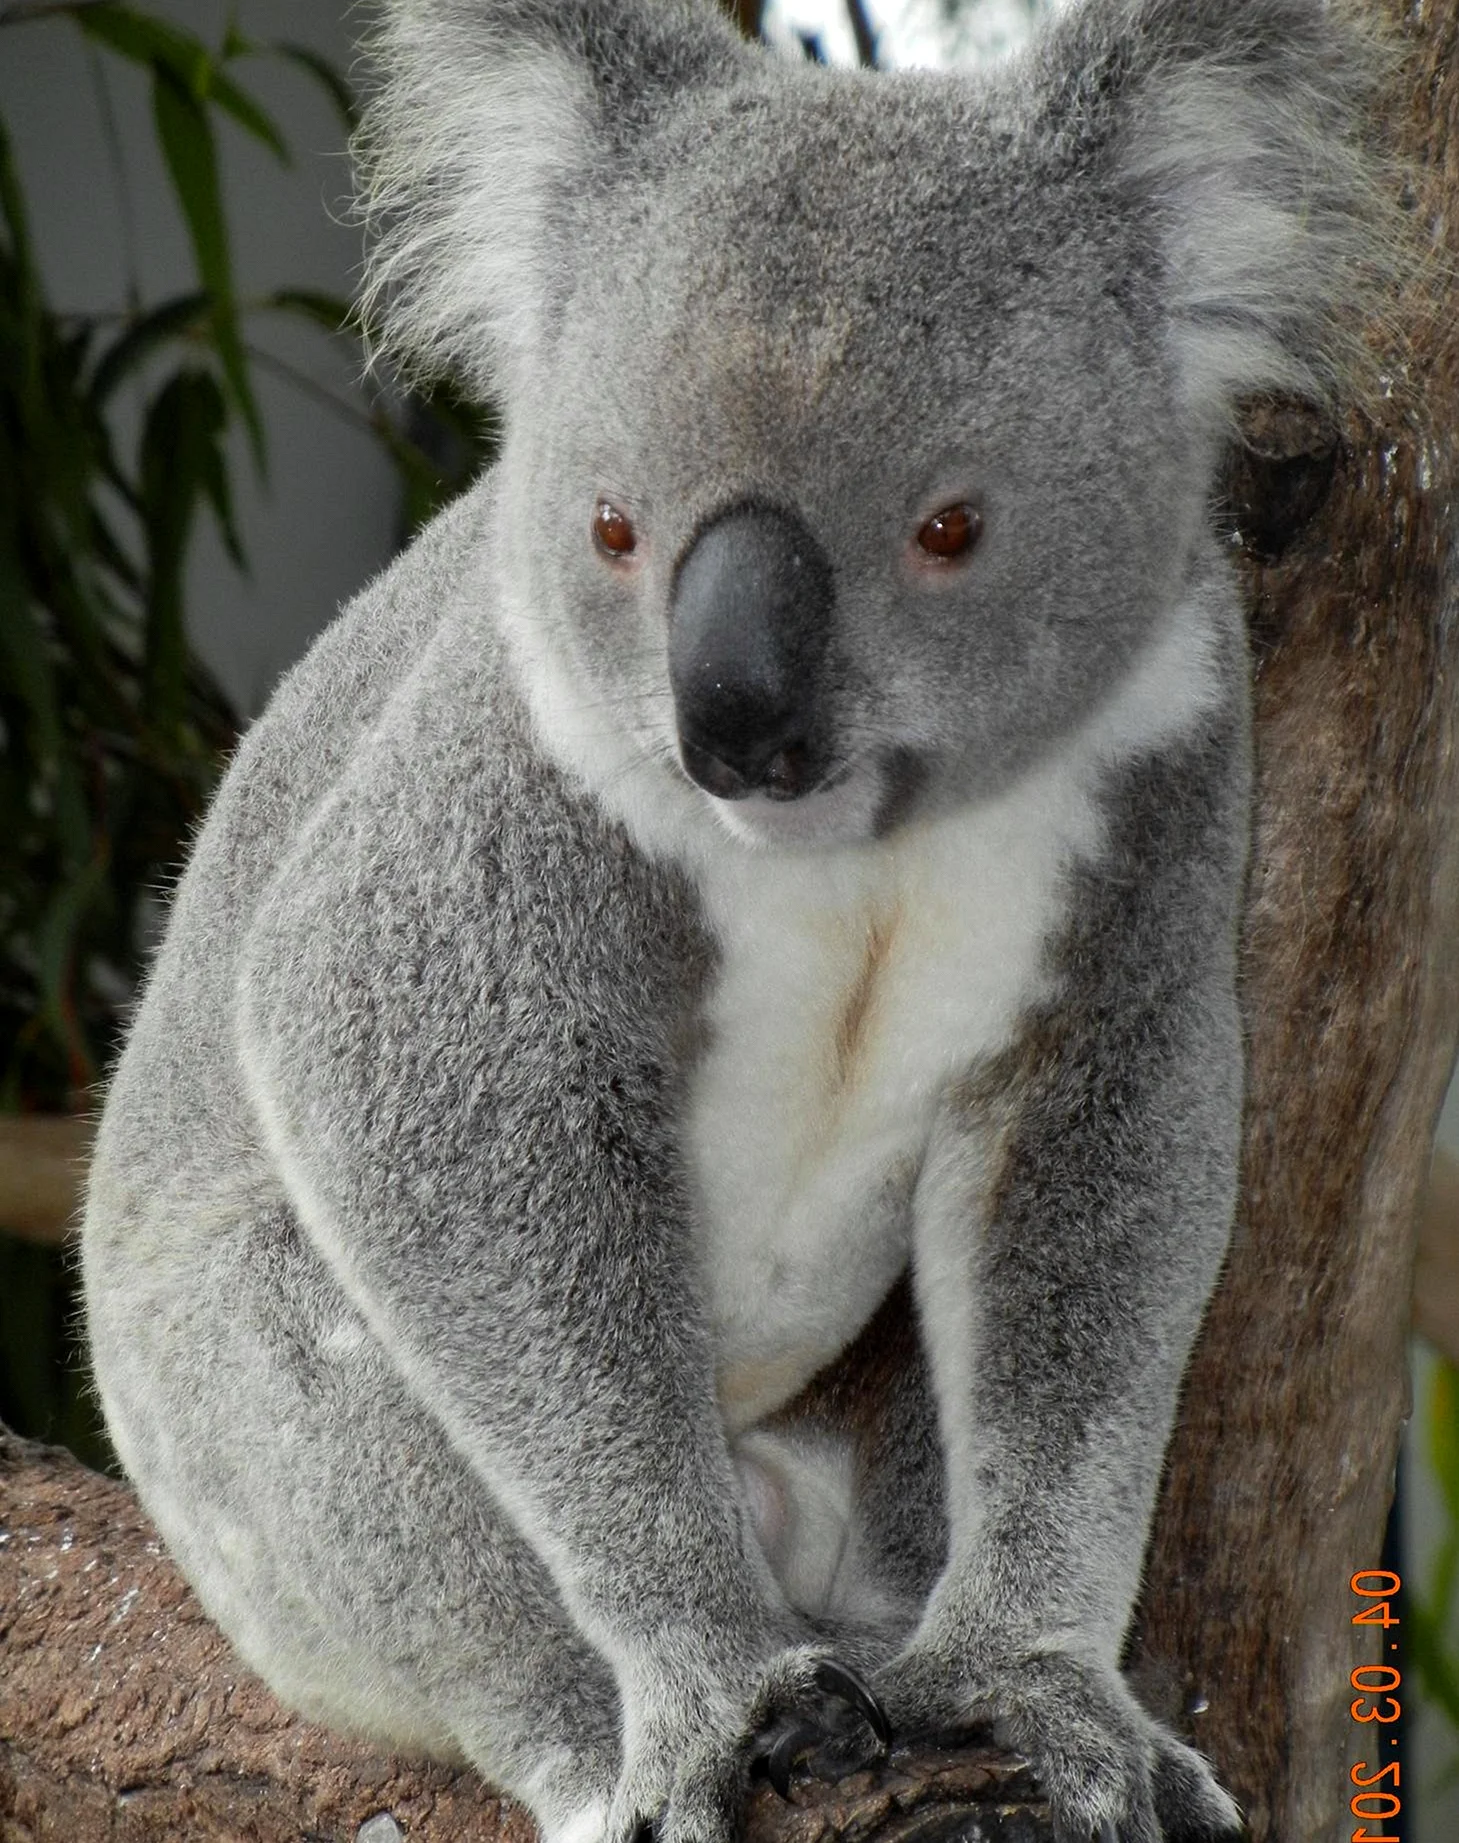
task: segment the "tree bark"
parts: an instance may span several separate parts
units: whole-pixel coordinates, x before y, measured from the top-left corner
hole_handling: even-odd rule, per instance
[[[1186,1726],[1243,1805],[1255,1843],[1328,1843],[1351,1832],[1349,1765],[1394,1758],[1394,1723],[1354,1717],[1356,1665],[1397,1662],[1402,1629],[1353,1624],[1352,1574],[1377,1565],[1407,1397],[1406,1351],[1415,1223],[1459,1021],[1454,922],[1459,909],[1455,703],[1459,602],[1455,517],[1459,501],[1459,311],[1452,270],[1459,239],[1459,4],[1431,0],[1401,11],[1411,56],[1395,121],[1398,151],[1414,168],[1415,220],[1438,260],[1406,289],[1383,361],[1390,385],[1379,415],[1351,418],[1329,461],[1301,418],[1269,417],[1232,483],[1237,523],[1251,531],[1246,562],[1255,665],[1258,792],[1244,941],[1249,1090],[1242,1203],[1234,1247],[1188,1377],[1182,1419],[1170,1456],[1132,1653],[1148,1696]],[[1286,511],[1318,497],[1325,503],[1294,540]],[[1360,1700],[1357,1713],[1392,1712],[1381,1696]]]
[[[1350,422],[1335,446],[1298,411],[1266,412],[1230,482],[1233,517],[1244,541],[1256,674],[1259,780],[1244,950],[1250,1084],[1243,1200],[1235,1246],[1193,1365],[1170,1459],[1130,1661],[1147,1697],[1211,1756],[1247,1811],[1254,1843],[1326,1843],[1348,1834],[1349,1762],[1391,1758],[1392,1725],[1352,1720],[1354,1665],[1391,1658],[1401,1630],[1353,1625],[1349,1576],[1376,1563],[1403,1411],[1413,1229],[1459,1020],[1453,922],[1459,906],[1454,688],[1459,630],[1455,513],[1459,503],[1459,324],[1449,278],[1437,268],[1407,290],[1383,413]],[[55,1455],[11,1441],[0,1450],[0,1834],[10,1843],[234,1839],[390,1843],[393,1836],[529,1843],[526,1817],[464,1771],[405,1765],[288,1716],[237,1663],[177,1575],[128,1491]],[[1032,1843],[1048,1830],[1029,1783],[994,1755],[976,1750],[906,1755],[838,1787],[802,1786],[788,1807],[762,1786],[748,1810],[753,1843],[968,1836]],[[1417,172],[1416,217],[1451,260],[1459,249],[1459,0],[1402,7],[1412,58],[1396,138]]]

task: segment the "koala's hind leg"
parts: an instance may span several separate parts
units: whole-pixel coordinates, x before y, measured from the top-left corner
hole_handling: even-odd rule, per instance
[[[783,1410],[738,1437],[733,1444],[767,1558],[790,1603],[807,1616],[840,1658],[869,1676],[895,1656],[913,1629],[946,1557],[942,1450],[908,1281],[899,1281],[858,1338]],[[882,1750],[876,1733],[861,1719],[856,1701],[843,1698],[783,1714],[758,1740],[756,1752],[779,1791],[788,1796],[791,1769],[799,1762],[827,1781],[861,1769]]]
[[[885,1661],[910,1633],[947,1556],[941,1445],[908,1281],[902,1277],[855,1341],[784,1409],[735,1440],[736,1455],[757,1512],[757,1531],[786,1597],[834,1640],[839,1655],[867,1668]]]
[[[172,1268],[164,1300],[135,1269],[89,1274],[99,1374],[124,1457],[166,1539],[240,1653],[291,1705],[342,1730],[368,1734],[406,1751],[464,1759],[532,1810],[550,1841],[599,1836],[620,1767],[617,1695],[607,1668],[566,1619],[546,1571],[428,1414],[411,1398],[372,1335],[282,1211],[193,1254],[185,1283]]]

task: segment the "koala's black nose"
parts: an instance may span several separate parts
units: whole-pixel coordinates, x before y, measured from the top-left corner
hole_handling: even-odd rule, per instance
[[[798,516],[776,508],[748,504],[726,512],[701,530],[677,567],[672,597],[668,657],[683,764],[694,781],[719,798],[738,798],[758,790],[776,798],[794,798],[814,787],[820,772],[812,736],[820,671],[830,632],[834,595],[832,568],[823,550]]]

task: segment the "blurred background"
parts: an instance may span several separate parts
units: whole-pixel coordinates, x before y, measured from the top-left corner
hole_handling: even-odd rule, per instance
[[[360,256],[345,148],[354,110],[358,13],[339,0],[160,0],[132,5],[0,0],[0,1417],[19,1432],[67,1444],[94,1466],[112,1464],[85,1382],[67,1237],[96,1099],[188,841],[235,736],[335,612],[493,452],[494,418],[448,397],[404,398],[368,374],[350,304]],[[1443,1843],[1459,1834],[1459,1379],[1459,1286],[1445,1289],[1443,1261],[1426,1269],[1424,1338],[1414,1343],[1415,1401],[1390,1548],[1404,1577],[1405,1843]],[[735,9],[787,56],[902,66],[1003,57],[1055,0],[751,0]],[[1431,1201],[1429,1247],[1459,1245],[1459,1184],[1444,1166]],[[1459,1103],[1451,1093],[1439,1138],[1459,1153]]]

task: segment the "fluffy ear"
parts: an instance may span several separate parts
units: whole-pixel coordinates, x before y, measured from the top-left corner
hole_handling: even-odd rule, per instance
[[[1389,176],[1367,140],[1366,125],[1374,94],[1393,69],[1393,50],[1335,0],[1087,0],[1063,19],[1042,49],[1045,92],[1071,154],[1078,143],[1114,178],[1126,210],[1151,227],[1157,242],[1156,304],[1169,317],[1180,374],[1191,405],[1223,417],[1241,392],[1286,387],[1326,400],[1360,359],[1359,316],[1397,260],[1402,241]]]
[[[408,377],[450,371],[483,392],[510,376],[517,358],[532,349],[553,295],[554,274],[571,259],[551,230],[564,202],[592,188],[686,89],[728,80],[749,52],[710,0],[388,0],[372,45],[382,75],[356,141],[364,217],[373,237],[365,288],[365,313],[378,344]]]

